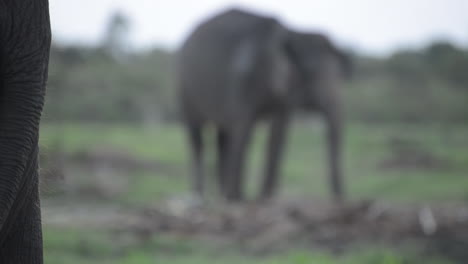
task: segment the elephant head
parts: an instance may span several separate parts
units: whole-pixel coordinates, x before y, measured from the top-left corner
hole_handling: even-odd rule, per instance
[[[340,93],[341,83],[343,79],[350,76],[351,68],[351,62],[349,57],[335,46],[327,37],[319,33],[301,33],[291,31],[285,46],[286,53],[290,59],[293,77],[291,84],[291,88],[292,100],[295,107],[310,111],[314,111],[322,115],[327,125],[327,131],[329,159],[329,173],[331,190],[335,198],[340,199],[343,195],[341,164],[341,147],[342,121]]]
[[[293,77],[291,91],[293,98],[293,104],[297,107],[307,110],[324,110],[330,106],[330,100],[335,100],[335,95],[330,93],[339,88],[341,81],[350,75],[351,65],[349,57],[344,53],[333,45],[327,37],[319,33],[302,33],[291,31],[285,44],[285,50],[291,64]]]

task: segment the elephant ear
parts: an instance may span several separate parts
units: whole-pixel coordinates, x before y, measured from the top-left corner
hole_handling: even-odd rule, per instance
[[[301,34],[293,31],[288,31],[288,34],[286,42],[283,45],[282,49],[288,60],[289,71],[288,86],[289,90],[288,95],[291,104],[301,106],[307,103],[310,96],[310,91],[306,85],[311,77],[306,64],[306,60],[307,54],[304,53],[303,40]]]
[[[345,52],[334,45],[329,39],[325,38],[325,41],[326,49],[338,59],[338,61],[342,75],[345,79],[349,79],[351,77],[353,70],[353,65],[352,60],[350,55]]]
[[[333,54],[337,57],[340,64],[344,79],[350,79],[353,73],[353,66],[352,59],[350,55],[334,46],[332,43],[329,43],[330,49]]]
[[[272,74],[271,72],[272,80],[272,90],[275,97],[280,98],[286,97],[290,88],[291,88],[289,84],[293,66],[290,62],[286,54],[282,52],[278,52],[275,56],[274,61],[272,65]]]
[[[288,34],[288,38],[283,47],[284,50],[289,60],[294,73],[296,73],[299,82],[305,83],[305,80],[309,77],[309,73],[307,69],[307,65],[305,63],[304,56],[306,55],[303,49],[302,44],[303,40],[300,34],[289,30]]]
[[[272,33],[271,44],[271,73],[272,90],[274,95],[278,98],[284,98],[289,93],[290,85],[290,79],[293,72],[293,66],[287,53],[284,48],[287,43],[289,36],[289,32],[285,27],[278,23],[274,29]]]
[[[288,37],[288,30],[275,19],[266,19],[259,27],[262,32],[255,36],[249,35],[240,41],[234,50],[229,66],[230,84],[234,86],[241,86],[248,76],[257,68],[260,61],[266,69],[267,73],[269,77],[268,82],[268,87],[270,87],[273,95],[278,98],[282,98],[288,94],[289,87],[288,83],[291,72],[291,65],[289,57],[284,51],[284,46]]]

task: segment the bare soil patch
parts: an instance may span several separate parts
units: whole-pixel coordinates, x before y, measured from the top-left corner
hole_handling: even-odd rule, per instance
[[[149,208],[129,209],[117,207],[81,206],[65,210],[59,206],[45,203],[44,213],[44,224],[55,226],[105,229],[114,232],[130,232],[143,241],[150,238],[155,234],[167,234],[194,239],[202,239],[221,244],[232,245],[255,254],[261,254],[301,246],[324,249],[337,253],[341,253],[354,248],[359,245],[377,245],[395,248],[403,246],[408,242],[418,246],[422,253],[442,255],[467,263],[468,259],[468,207],[460,205],[429,206],[413,205],[396,205],[365,201],[337,204],[329,202],[301,199],[268,203],[252,203],[240,205],[232,205],[222,204],[196,207],[186,206],[180,201],[172,200]]]

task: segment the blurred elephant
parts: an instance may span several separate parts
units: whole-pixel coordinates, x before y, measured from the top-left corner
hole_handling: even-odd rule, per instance
[[[42,244],[41,217],[38,190],[38,135],[39,125],[44,99],[51,36],[48,5],[48,0],[0,0],[0,263],[43,263]]]
[[[341,127],[341,119],[338,89],[339,83],[343,76],[342,70],[348,67],[349,61],[343,53],[334,47],[326,37],[320,34],[307,34],[294,32],[286,28],[274,18],[261,16],[237,9],[231,9],[209,19],[198,26],[185,42],[179,51],[179,71],[180,101],[189,138],[192,157],[193,188],[197,195],[203,196],[204,186],[204,172],[202,164],[203,148],[202,131],[209,123],[216,127],[218,155],[218,179],[221,192],[229,201],[239,201],[244,198],[243,187],[244,182],[243,171],[247,147],[255,122],[264,118],[271,120],[271,125],[266,155],[264,175],[260,198],[267,199],[273,195],[278,185],[278,173],[291,111],[297,108],[316,111],[324,115],[328,125],[331,188],[334,196],[340,199],[343,195],[340,165]]]

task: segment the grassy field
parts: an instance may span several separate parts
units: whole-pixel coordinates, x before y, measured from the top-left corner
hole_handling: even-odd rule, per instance
[[[432,201],[468,200],[468,126],[448,127],[433,125],[395,125],[375,126],[350,125],[347,130],[344,152],[346,181],[350,198],[370,198],[400,200],[404,202],[434,200]],[[123,151],[134,157],[158,162],[179,168],[180,175],[172,176],[168,179],[167,175],[147,175],[141,171],[142,181],[134,182],[140,195],[147,195],[149,200],[173,193],[187,192],[188,175],[185,139],[183,132],[178,126],[168,125],[146,128],[126,126],[80,125],[69,125],[59,128],[45,125],[42,129],[41,144],[45,150],[50,149],[57,140],[62,140],[65,151],[69,153],[98,150],[102,148],[110,148],[117,151]],[[326,161],[324,139],[322,135],[323,129],[317,124],[296,124],[291,131],[283,172],[283,193],[292,195],[323,196],[327,195],[326,178]],[[265,135],[265,128],[259,127],[249,159],[250,185],[255,185],[261,168]],[[212,165],[213,157],[212,146],[209,146],[207,163]],[[387,169],[385,163],[395,163]]]
[[[434,203],[465,202],[468,198],[468,126],[416,125],[391,124],[379,125],[352,124],[347,127],[344,154],[347,190],[351,199],[375,199],[407,204],[427,202]],[[289,252],[264,256],[250,256],[238,251],[226,249],[221,250],[209,243],[167,236],[155,236],[142,242],[134,237],[123,234],[118,235],[102,230],[56,228],[45,223],[44,240],[46,263],[203,263],[287,263],[298,264],[313,263],[336,264],[340,263],[355,264],[454,263],[442,259],[431,257],[421,258],[410,252],[381,248],[375,245],[338,256],[327,252],[299,249]],[[120,172],[108,182],[122,178],[125,186],[104,199],[86,196],[70,199],[64,194],[44,194],[45,207],[49,201],[59,200],[72,206],[76,203],[96,202],[122,205],[131,208],[147,206],[170,197],[189,193],[187,159],[184,132],[176,125],[159,125],[149,126],[70,124],[59,126],[46,124],[42,127],[40,143],[44,152],[53,151],[58,141],[67,154],[86,153],[106,149],[125,154],[133,158],[162,164],[170,169],[160,170],[133,169],[130,175],[121,175],[129,172]],[[323,132],[320,122],[296,122],[290,134],[282,178],[281,197],[291,197],[325,198],[327,194],[326,175],[326,159]],[[252,197],[256,192],[260,174],[266,132],[264,127],[258,127],[249,158],[249,193]],[[91,172],[74,169],[73,177],[92,178]],[[211,143],[207,163],[212,168],[214,158]],[[93,181],[86,182],[82,184],[94,185]]]
[[[236,263],[257,264],[308,264],[312,263],[325,264],[448,264],[455,263],[440,257],[419,257],[409,250],[398,251],[372,246],[357,250],[353,253],[338,256],[326,252],[301,249],[294,250],[284,253],[262,256],[250,255],[231,249],[220,248],[208,243],[165,236],[154,237],[144,243],[116,243],[113,236],[104,232],[83,232],[79,230],[56,230],[46,229],[44,238],[45,255],[46,263],[54,264],[65,263],[69,264],[88,263],[92,264],[97,263],[140,264],[162,263],[191,264],[215,263],[232,264]]]

